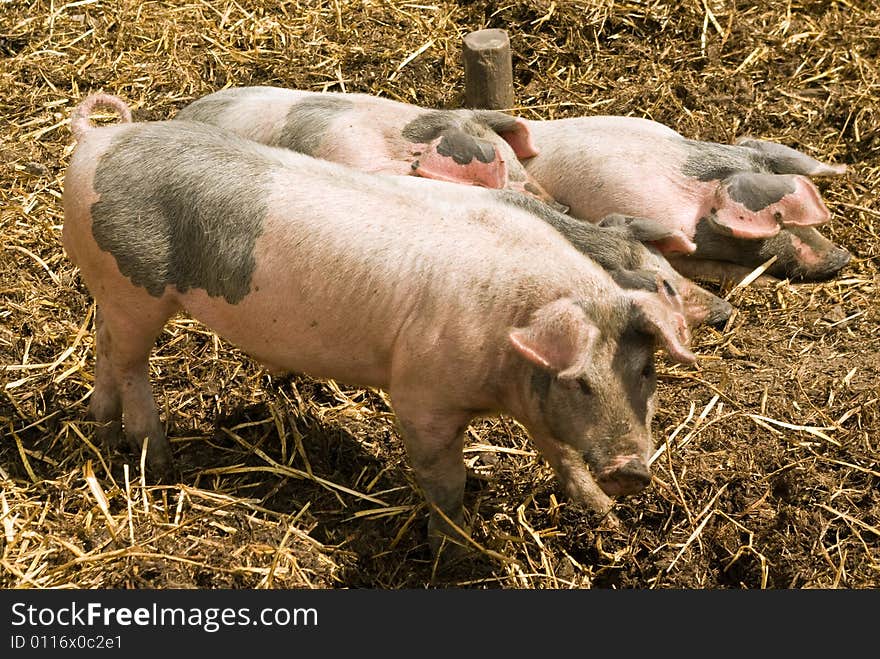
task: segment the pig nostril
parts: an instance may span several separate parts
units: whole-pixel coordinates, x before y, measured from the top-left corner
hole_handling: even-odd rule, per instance
[[[651,478],[647,465],[641,459],[633,458],[619,468],[606,471],[597,481],[602,490],[610,496],[633,495],[643,490],[650,484]]]
[[[622,494],[634,494],[643,490],[650,484],[651,477],[647,467],[643,461],[637,459],[633,459],[621,467],[612,474],[612,478],[616,481]]]

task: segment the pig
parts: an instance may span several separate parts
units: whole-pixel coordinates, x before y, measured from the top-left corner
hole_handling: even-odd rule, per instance
[[[528,211],[504,199],[512,193],[398,176],[376,176],[284,149],[266,146],[195,121],[123,122],[95,128],[88,115],[98,104],[124,111],[121,99],[99,94],[85,99],[73,113],[70,126],[76,142],[63,184],[63,246],[97,304],[95,377],[89,407],[103,441],[124,441],[139,452],[144,446],[148,470],[172,478],[173,459],[150,386],[148,359],[160,331],[173,314],[185,312],[274,372],[297,372],[388,392],[412,470],[429,506],[428,534],[435,552],[443,540],[467,538],[462,508],[465,479],[463,432],[475,416],[506,414],[519,421],[553,468],[571,501],[607,515],[615,497],[635,494],[648,486],[656,378],[654,353],[659,344],[673,362],[694,363],[683,300],[672,284],[655,273],[655,285],[623,288],[603,267],[585,256],[548,223],[536,221]]]
[[[619,276],[636,269],[656,272],[671,280],[687,302],[687,318],[690,325],[723,323],[733,311],[729,303],[680,276],[656,250],[639,249],[621,236],[593,231],[559,214],[569,209],[560,205],[530,180],[518,158],[533,158],[537,154],[525,121],[499,112],[476,110],[433,110],[359,93],[323,93],[262,86],[224,89],[201,98],[181,109],[173,119],[208,123],[270,146],[279,146],[369,172],[403,175],[412,174],[462,183],[481,183],[468,177],[474,166],[504,166],[508,180],[481,181],[485,187],[511,190],[544,202],[554,211],[523,201],[523,207],[561,231],[577,248]],[[641,217],[634,224],[631,217],[612,220],[618,228],[626,224],[628,237],[637,235],[655,248],[661,248],[669,255],[693,252],[694,244],[679,231]],[[462,167],[446,143],[460,145],[464,152],[475,149],[488,155],[481,160],[478,152],[468,165]],[[620,268],[609,258],[613,254],[627,263]],[[485,164],[494,147],[497,158]],[[518,203],[515,197],[507,197],[508,203]],[[440,171],[453,172],[441,177]]]
[[[778,257],[766,272],[774,277],[813,281],[831,278],[850,261],[850,253],[822,236],[815,227],[829,220],[830,214],[810,177],[837,176],[846,172],[846,166],[825,164],[788,146],[744,137],[735,146],[690,140],[663,124],[640,118],[616,116],[591,116],[542,121],[524,120],[540,153],[524,161],[526,169],[557,202],[569,206],[573,217],[596,223],[610,213],[652,217],[685,233],[697,246],[690,255],[671,257],[670,261],[683,275],[695,277],[705,273],[734,270],[743,275],[774,256]]]
[[[731,304],[681,275],[662,253],[687,255],[694,251],[695,245],[680,231],[649,218],[627,216],[616,213],[608,215],[596,224],[581,221],[555,210],[528,197],[507,191],[499,191],[495,196],[504,196],[507,203],[525,209],[560,232],[573,246],[604,268],[622,288],[642,288],[655,291],[657,278],[669,283],[681,297],[684,307],[684,313],[689,326],[722,324],[731,316],[733,308]]]
[[[224,89],[198,99],[180,110],[174,119],[209,123],[270,146],[278,146],[373,173],[408,175],[497,189],[504,188],[530,195],[561,210],[565,210],[528,175],[520,160],[536,156],[537,152],[524,121],[505,113],[482,110],[432,110],[382,97],[359,93],[325,93],[266,86],[255,86]]]

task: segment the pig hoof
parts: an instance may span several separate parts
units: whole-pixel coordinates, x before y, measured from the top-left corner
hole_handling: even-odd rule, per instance
[[[164,435],[160,438],[150,438],[147,443],[145,461],[145,472],[151,481],[168,484],[175,482],[177,476],[169,443]],[[128,435],[128,445],[135,460],[140,464],[143,448],[143,444]]]
[[[464,524],[464,519],[452,520],[451,524],[444,519],[431,516],[428,526],[428,538],[432,556],[437,557],[442,553],[454,554],[466,550],[469,544],[470,531]]]
[[[117,451],[126,445],[122,431],[122,425],[120,420],[113,420],[106,422],[98,422],[95,433],[96,442],[112,451]]]
[[[438,569],[447,569],[452,566],[461,562],[469,557],[471,553],[470,549],[461,538],[454,538],[444,535],[436,535],[429,538],[432,559]]]

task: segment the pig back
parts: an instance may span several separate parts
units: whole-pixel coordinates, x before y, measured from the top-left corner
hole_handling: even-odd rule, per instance
[[[527,171],[558,201],[570,207],[571,216],[594,223],[613,213],[653,217],[682,230],[691,229],[694,202],[700,205],[708,185],[685,180],[680,170],[688,155],[683,137],[673,130],[661,124],[638,118],[609,116],[596,116],[543,121],[529,121],[528,125],[541,154],[525,162]]]
[[[524,213],[494,207],[487,191],[407,177],[376,177],[280,149],[267,147],[195,124],[174,121],[132,125],[114,136],[94,166],[90,222],[80,221],[79,243],[88,232],[94,237],[93,261],[112,253],[121,277],[156,299],[170,299],[208,326],[265,364],[366,385],[383,386],[388,380],[396,343],[402,334],[420,337],[426,354],[442,345],[447,358],[492,341],[528,311],[523,310],[582,281],[595,285],[589,262],[552,229]],[[98,289],[87,265],[82,271],[94,295]],[[74,181],[87,167],[82,160],[71,172]]]

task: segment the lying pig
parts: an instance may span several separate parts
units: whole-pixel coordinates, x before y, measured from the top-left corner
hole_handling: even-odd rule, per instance
[[[622,288],[642,288],[655,291],[658,278],[671,284],[683,301],[685,318],[690,326],[704,324],[717,325],[727,320],[732,312],[732,305],[681,275],[661,252],[686,255],[694,252],[695,246],[682,232],[652,219],[612,214],[596,224],[581,221],[553,209],[528,197],[506,191],[497,191],[495,196],[504,197],[505,202],[528,211],[557,230],[576,248],[604,268]]]
[[[751,139],[741,140],[736,146],[690,140],[660,123],[638,118],[614,116],[595,116],[526,122],[540,154],[525,161],[528,172],[575,217],[596,223],[610,213],[650,216],[684,232],[697,246],[691,255],[673,259],[673,263],[684,275],[695,276],[712,271],[716,262],[739,264],[749,271],[774,256],[778,257],[767,272],[778,278],[817,280],[832,277],[851,260],[849,253],[825,238],[813,227],[828,221],[830,214],[809,176],[834,176],[846,172],[845,165],[827,165],[781,144]]]
[[[297,371],[388,392],[412,468],[430,506],[429,531],[434,541],[461,528],[465,467],[462,459],[463,431],[475,416],[506,413],[522,423],[574,501],[607,513],[613,496],[637,493],[648,485],[655,376],[655,341],[677,362],[693,362],[682,299],[672,284],[658,276],[654,286],[621,287],[608,272],[574,248],[561,234],[495,191],[404,177],[379,177],[282,149],[269,147],[199,123],[176,121],[90,126],[88,115],[98,103],[126,112],[119,98],[100,94],[88,98],[74,111],[70,125],[77,142],[64,182],[63,246],[97,303],[96,372],[89,408],[107,441],[122,435],[135,450],[145,442],[148,468],[164,475],[172,471],[172,456],[149,384],[148,356],[166,321],[181,309],[275,371]]]
[[[564,211],[527,173],[519,159],[534,157],[537,153],[524,120],[499,112],[479,110],[431,110],[381,97],[357,93],[324,93],[264,86],[224,89],[201,98],[180,110],[175,119],[210,123],[267,145],[283,147],[308,155],[345,164],[360,170],[375,173],[407,175],[492,188],[505,188],[531,195]]]
[[[486,188],[504,187],[518,192],[531,191],[531,196],[549,203],[556,211],[563,210],[527,176],[517,157],[532,158],[537,155],[526,121],[494,111],[448,110],[436,111],[364,94],[321,93],[270,87],[243,87],[223,90],[206,96],[181,109],[174,119],[204,122],[268,145],[284,147],[309,155],[346,164],[362,171],[398,174],[413,173],[454,182],[481,182],[468,178],[473,169],[501,166],[507,170],[508,182],[482,180]],[[557,228],[582,251],[616,273],[638,269],[657,272],[672,281],[687,302],[689,324],[717,324],[726,320],[732,311],[730,304],[682,277],[661,257],[607,232],[599,233],[536,204],[523,203],[526,209]],[[642,219],[627,224],[628,235],[663,249],[668,254],[691,253],[695,245],[678,230]],[[459,164],[462,154],[470,159],[466,165]],[[619,265],[612,261],[617,257],[625,258]],[[517,203],[515,198],[508,198],[509,203]]]

